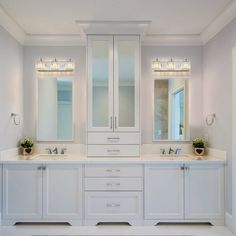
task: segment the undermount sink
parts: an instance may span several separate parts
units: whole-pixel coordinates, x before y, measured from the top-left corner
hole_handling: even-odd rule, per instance
[[[35,156],[30,160],[65,160],[67,157],[67,155],[65,154],[40,154]]]
[[[162,160],[191,160],[195,159],[193,157],[188,155],[183,154],[181,155],[163,155],[159,158]]]

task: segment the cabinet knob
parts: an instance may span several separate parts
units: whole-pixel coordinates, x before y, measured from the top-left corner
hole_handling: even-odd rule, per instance
[[[181,170],[185,170],[185,167],[183,166],[180,167]]]
[[[46,166],[42,166],[42,170],[46,170]]]
[[[42,166],[38,166],[37,168],[38,170],[42,170]]]

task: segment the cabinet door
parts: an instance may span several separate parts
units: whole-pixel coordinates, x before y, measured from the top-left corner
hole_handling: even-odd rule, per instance
[[[56,165],[47,165],[45,170],[43,172],[43,213],[44,219],[80,219],[82,216],[82,171],[80,166],[74,165],[65,165],[60,164]]]
[[[113,36],[88,36],[88,46],[87,50],[88,60],[88,131],[113,131]]]
[[[183,172],[179,165],[160,165],[156,166],[146,166],[145,169],[145,219],[171,219],[169,220],[178,219],[183,219],[184,215],[183,198],[184,193],[183,190]]]
[[[27,165],[17,164],[19,165],[4,165],[3,170],[3,219],[15,220],[20,219],[28,220],[41,219],[42,217],[42,170],[38,170],[38,165],[25,164]]]
[[[224,213],[224,168],[221,166],[208,166],[210,165],[205,166],[199,165],[201,166],[189,166],[185,172],[185,205],[186,203],[185,210],[185,215],[186,219],[202,219],[223,218],[224,216],[223,211]]]
[[[114,36],[114,131],[139,131],[139,90],[140,64],[139,60],[140,54],[140,49],[139,36]]]

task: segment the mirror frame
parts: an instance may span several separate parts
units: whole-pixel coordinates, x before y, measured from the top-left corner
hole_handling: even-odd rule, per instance
[[[75,84],[74,80],[75,80],[74,76],[68,75],[70,76],[64,76],[62,77],[70,78],[72,82],[72,135],[71,139],[43,139],[38,137],[38,128],[39,130],[38,123],[38,116],[39,110],[38,112],[39,106],[38,107],[39,96],[38,92],[39,84],[39,79],[41,78],[40,76],[36,74],[36,95],[35,114],[36,114],[35,121],[36,141],[39,142],[74,142],[75,126],[75,108],[74,110],[75,103],[74,105],[75,97]],[[53,76],[43,76],[43,78],[47,79],[54,78],[58,78],[63,76],[56,76],[51,75]]]
[[[153,80],[152,86],[153,86],[152,106],[153,109],[152,110],[153,113],[152,118],[152,141],[155,142],[187,142],[191,141],[190,130],[190,123],[189,116],[190,112],[189,105],[189,78],[188,76],[180,77],[172,76],[174,77],[169,76],[167,77],[155,77]],[[184,79],[185,81],[185,86],[184,84],[185,92],[185,96],[184,101],[185,99],[185,123],[188,128],[185,132],[186,136],[183,140],[167,139],[156,139],[155,136],[155,81],[158,80],[168,80],[170,79]],[[168,103],[170,102],[169,99],[169,93],[168,96]],[[168,125],[169,127],[169,123],[168,121]],[[186,109],[187,106],[187,111]]]

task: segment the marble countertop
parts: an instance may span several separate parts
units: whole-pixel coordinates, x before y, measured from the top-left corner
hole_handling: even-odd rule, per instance
[[[153,154],[143,155],[139,157],[111,157],[107,158],[95,157],[89,157],[77,154],[59,155],[35,154],[31,156],[23,156],[17,155],[9,157],[1,158],[0,164],[56,164],[225,164],[227,159],[220,157],[210,156],[210,155],[202,157],[197,157],[193,155],[187,154],[182,155],[174,157],[174,158],[166,156],[162,156],[159,154]]]

